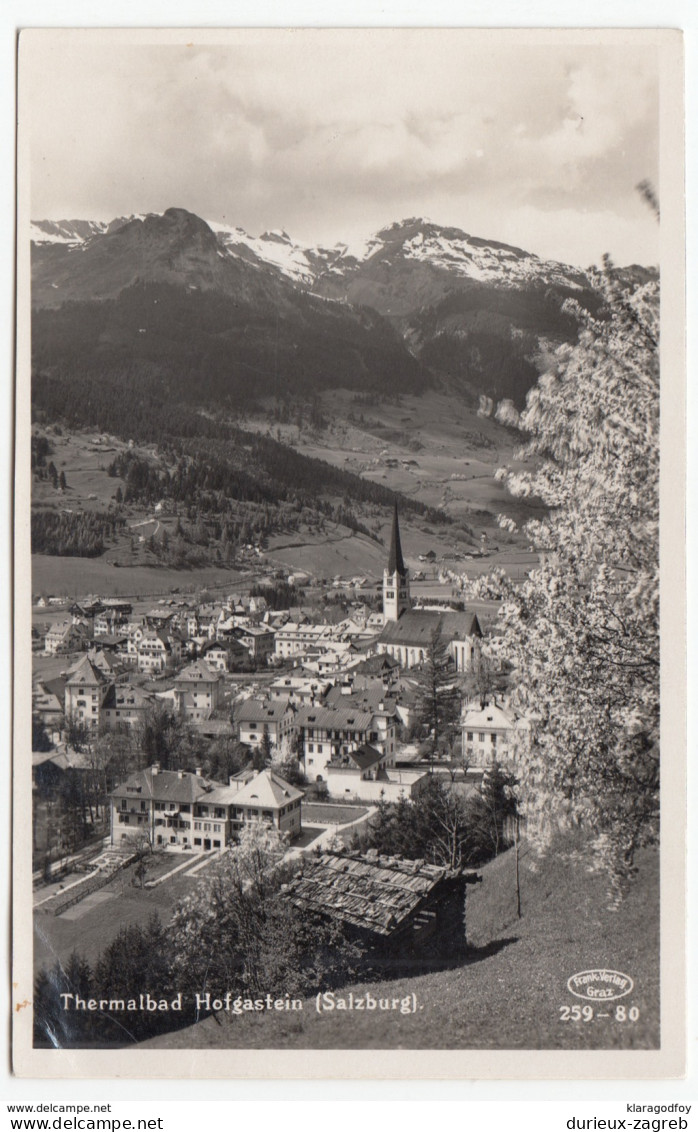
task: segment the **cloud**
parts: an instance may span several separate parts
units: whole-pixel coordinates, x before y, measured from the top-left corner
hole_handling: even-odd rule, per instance
[[[240,224],[252,232],[283,226],[299,239],[325,241],[354,237],[401,216],[425,213],[472,230],[476,217],[488,225],[484,235],[497,236],[508,215],[528,215],[532,236],[550,231],[551,214],[613,216],[626,231],[637,220],[639,247],[644,220],[634,210],[634,185],[644,177],[657,182],[657,69],[653,49],[590,46],[487,44],[465,32],[424,30],[396,32],[256,32],[229,46],[99,44],[79,38],[44,56],[26,76],[32,115],[32,213],[38,217],[65,214],[106,217],[181,205],[207,217]]]

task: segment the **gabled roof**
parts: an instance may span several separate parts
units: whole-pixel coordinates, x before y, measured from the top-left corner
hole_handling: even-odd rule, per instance
[[[361,661],[354,671],[358,674],[371,674],[385,672],[389,672],[396,668],[399,668],[399,662],[394,658],[384,653],[380,653],[369,657],[365,660]]]
[[[463,726],[475,729],[482,727],[487,728],[511,729],[515,727],[515,718],[508,712],[499,706],[491,704],[483,708],[472,708],[465,711],[463,718]]]
[[[189,665],[178,674],[175,678],[175,683],[204,682],[217,683],[220,679],[219,673],[211,668],[204,660],[199,660]]]
[[[332,916],[347,923],[369,930],[383,936],[389,936],[432,892],[449,873],[445,868],[399,858],[378,858],[371,860],[361,854],[349,852],[342,854],[326,853],[317,858],[305,859],[302,874],[290,884],[287,894],[292,903],[299,908]]]
[[[302,791],[291,785],[269,768],[261,771],[256,775],[244,786],[233,793],[229,793],[235,788],[224,788],[226,792],[225,801],[240,806],[247,806],[271,810],[280,808],[305,796]],[[218,800],[215,792],[212,798],[214,803]]]
[[[293,710],[287,701],[283,700],[268,701],[250,698],[237,705],[235,709],[235,722],[277,722],[283,718],[289,710]]]
[[[471,636],[483,636],[476,613],[470,612],[447,612],[423,610],[409,610],[404,612],[398,621],[386,623],[378,639],[380,643],[429,648],[433,634],[436,630],[440,631],[443,642],[447,644],[454,640],[460,641]]]
[[[144,709],[154,702],[153,696],[135,685],[127,684],[116,684],[110,688],[105,699],[104,705],[105,709]]]
[[[70,673],[66,682],[68,686],[77,684],[95,686],[101,686],[107,682],[107,678],[104,673],[97,668],[86,655],[81,660]]]
[[[348,760],[353,762],[362,772],[368,768],[379,764],[384,756],[374,747],[368,743],[364,743],[355,750],[350,751],[345,755],[342,756],[342,760]],[[335,762],[328,765],[338,765]]]

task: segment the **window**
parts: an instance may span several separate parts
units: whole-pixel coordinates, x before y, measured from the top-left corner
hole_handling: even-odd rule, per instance
[[[469,741],[473,741],[474,733],[469,731],[466,737],[468,742]]]
[[[485,734],[483,733],[478,733],[478,740],[481,744],[485,742]]]
[[[199,836],[198,838],[194,838],[194,845],[201,846],[202,840]]]

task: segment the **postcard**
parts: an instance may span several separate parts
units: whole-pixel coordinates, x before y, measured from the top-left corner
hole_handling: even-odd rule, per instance
[[[16,1075],[39,1077],[671,1078],[684,1073],[685,781],[683,39],[675,30],[275,29],[51,29],[19,34],[15,576],[13,1055]]]

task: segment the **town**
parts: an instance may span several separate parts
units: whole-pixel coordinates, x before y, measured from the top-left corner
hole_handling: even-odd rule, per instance
[[[35,744],[33,767],[39,817],[34,840],[50,877],[67,852],[81,848],[74,823],[55,821],[41,832],[40,805],[63,775],[91,777],[95,770],[95,751],[138,741],[149,721],[173,717],[186,725],[200,755],[212,746],[247,759],[222,781],[206,777],[201,765],[141,765],[146,752],[136,755],[133,773],[122,779],[112,766],[103,777],[111,805],[84,805],[83,837],[100,833],[99,812],[109,846],[118,847],[143,837],[156,849],[198,853],[225,849],[245,821],[268,821],[293,841],[302,835],[301,797],[353,806],[414,797],[433,773],[475,790],[492,764],[507,765],[528,724],[510,714],[491,681],[477,688],[471,679],[484,634],[476,614],[444,602],[413,608],[396,507],[379,611],[354,601],[350,616],[331,623],[293,619],[289,610],[273,611],[262,595],[195,604],[172,597],[137,617],[129,600],[92,597],[72,604],[66,617],[53,623],[42,640],[44,655],[66,659],[66,667],[55,679],[35,678],[33,697]],[[434,647],[443,654],[441,679],[452,710],[442,736],[431,734],[424,716],[424,671]],[[56,842],[59,829],[72,831],[72,843]]]

